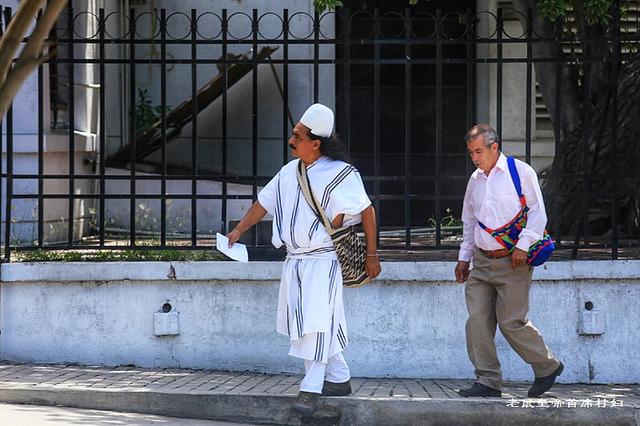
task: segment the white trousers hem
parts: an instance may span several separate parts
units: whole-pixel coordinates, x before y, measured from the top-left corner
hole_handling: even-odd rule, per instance
[[[323,363],[319,361],[308,360],[304,359],[305,373],[306,373],[300,384],[300,391],[315,393],[321,393],[325,380],[335,383],[343,383],[347,381],[351,378],[349,369],[341,352],[340,352],[329,358],[328,363]]]

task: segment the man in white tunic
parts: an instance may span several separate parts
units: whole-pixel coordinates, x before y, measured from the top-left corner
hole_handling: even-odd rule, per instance
[[[273,216],[272,243],[277,249],[285,244],[287,251],[280,287],[277,314],[277,332],[289,336],[291,345],[289,355],[304,359],[305,374],[300,386],[300,394],[292,409],[304,415],[310,415],[316,410],[318,395],[343,396],[351,393],[349,369],[342,354],[348,343],[347,332],[342,296],[342,273],[332,242],[326,230],[306,201],[297,180],[296,170],[300,160],[306,167],[311,189],[335,227],[354,225],[362,222],[367,247],[366,270],[370,278],[375,278],[381,270],[377,255],[375,213],[356,167],[348,163],[339,143],[332,136],[334,114],[327,106],[315,104],[308,108],[294,128],[288,143],[295,159],[286,164],[263,189],[258,195],[258,199],[239,223],[228,235],[230,246],[269,212]]]

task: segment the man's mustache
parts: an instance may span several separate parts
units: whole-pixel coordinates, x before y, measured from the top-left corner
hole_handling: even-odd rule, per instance
[[[292,150],[296,150],[296,147],[294,145],[290,144],[288,144],[289,146]]]

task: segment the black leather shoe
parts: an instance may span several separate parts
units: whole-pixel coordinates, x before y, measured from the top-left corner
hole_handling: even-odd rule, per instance
[[[528,397],[539,397],[552,388],[555,383],[556,377],[560,375],[563,372],[564,366],[561,361],[560,364],[556,370],[550,375],[543,377],[535,379],[533,384],[528,393]]]
[[[322,396],[346,396],[351,394],[352,390],[350,384],[350,379],[345,382],[339,383],[335,383],[327,381],[324,381],[322,392]]]
[[[320,394],[308,392],[300,391],[298,397],[296,401],[292,406],[293,411],[303,416],[311,416],[317,408],[318,404],[318,398]]]
[[[467,397],[501,397],[501,390],[494,389],[477,382],[475,382],[470,388],[465,389],[461,389],[457,392],[462,396]]]

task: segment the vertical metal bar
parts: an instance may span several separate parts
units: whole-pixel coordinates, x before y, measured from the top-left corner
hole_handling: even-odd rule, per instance
[[[560,148],[563,135],[561,130],[563,125],[563,115],[560,108],[561,102],[563,62],[562,55],[557,59],[556,68],[556,79],[555,83],[556,89],[555,103],[556,107],[556,112],[555,116],[556,124],[554,127],[554,159],[552,167],[552,172],[554,200],[553,221],[555,225],[555,243],[558,248],[562,248],[562,234],[560,220],[560,203],[562,198],[559,193],[561,189],[559,183],[559,175],[561,171],[559,168],[561,152]],[[554,28],[556,40],[560,40],[562,30],[560,17],[555,22]]]
[[[3,146],[4,146],[3,141],[3,121],[4,120],[0,119],[0,200],[2,200],[2,187],[5,181],[2,171],[3,169],[2,162],[4,153]],[[2,6],[0,6],[0,36],[3,34],[2,29]],[[3,212],[0,206],[0,236],[2,231],[1,229]],[[7,222],[5,225],[5,230],[8,225]],[[0,275],[0,283],[1,281],[1,273]],[[3,260],[9,260],[5,259],[3,256]],[[5,244],[6,246],[6,239]],[[8,202],[8,200],[5,201]]]
[[[582,141],[583,145],[582,150],[582,159],[585,166],[590,163],[589,146],[589,135],[591,135],[592,127],[590,122],[591,118],[591,112],[592,108],[590,98],[592,87],[590,77],[592,73],[592,68],[590,63],[591,57],[590,58],[591,49],[585,46],[584,53],[584,63],[585,69],[584,80],[583,112],[584,112]],[[581,176],[583,187],[582,199],[584,208],[582,210],[583,220],[582,218],[584,237],[584,243],[586,247],[590,244],[590,226],[589,217],[590,203],[588,199],[590,196],[591,179],[587,174],[588,167],[583,167]],[[575,244],[579,244],[580,237],[578,236]],[[589,44],[589,39],[584,41]],[[597,162],[597,157],[592,160]]]
[[[7,118],[0,116],[0,200],[2,200],[2,188],[4,181],[2,177],[2,173],[3,141],[3,118]],[[6,15],[6,9],[0,4],[0,36],[4,35],[4,18]],[[0,227],[2,223],[2,210],[0,207]],[[6,250],[4,254],[3,260],[10,260],[6,255]],[[5,225],[5,230],[8,225],[7,221]],[[5,239],[5,247],[6,243],[7,239]],[[8,198],[5,202],[8,203]],[[1,273],[0,275],[0,282],[1,280]],[[8,155],[8,149],[7,152]]]
[[[11,252],[11,212],[13,189],[13,110],[13,106],[10,106],[5,116],[6,124],[6,168],[7,172],[6,181],[5,222],[5,261],[9,261]]]
[[[532,35],[532,11],[529,7],[527,11],[526,23],[527,27],[526,29],[527,45],[526,82],[526,110],[525,133],[525,160],[529,165],[531,162],[532,128],[532,106],[531,108],[532,100],[532,43],[531,39]]]
[[[166,201],[167,157],[166,153],[167,149],[166,97],[166,30],[166,9],[162,8],[160,12],[161,61],[160,66],[161,104],[161,155],[161,191],[160,210],[161,216],[160,231],[160,243],[161,247],[166,246],[166,221],[167,223]]]
[[[615,158],[618,154],[616,149],[618,134],[617,136],[618,122],[618,87],[619,69],[621,58],[621,49],[620,32],[621,20],[620,1],[616,0],[613,7],[612,50],[612,70],[610,78],[612,82],[611,105],[611,151],[614,155],[614,161],[610,164],[618,164],[617,158]],[[618,228],[617,219],[618,211],[617,204],[616,187],[615,183],[617,179],[616,172],[619,170],[615,167],[611,167],[611,178],[609,182],[611,186],[610,192],[612,196],[611,209],[611,226],[612,232],[611,257],[615,261],[618,257]]]
[[[44,226],[44,182],[43,178],[44,170],[44,113],[44,80],[43,65],[39,64],[37,75],[38,85],[38,166],[38,198],[37,225],[38,247],[42,248],[43,244]],[[39,12],[39,20],[41,16],[41,12]]]
[[[410,188],[411,148],[412,111],[411,106],[411,92],[412,88],[411,83],[412,79],[411,58],[412,55],[411,12],[410,8],[405,8],[405,56],[406,60],[405,65],[405,83],[404,87],[405,115],[405,129],[404,136],[405,148],[404,175],[404,207],[405,241],[405,249],[411,249],[411,221]]]
[[[502,67],[503,55],[503,9],[498,7],[497,14],[497,27],[496,31],[497,35],[497,60],[496,67],[497,71],[496,76],[496,84],[497,88],[496,95],[496,129],[501,142],[500,145],[502,150],[502,75],[503,71]]]
[[[258,164],[258,76],[257,72],[258,68],[257,56],[258,50],[258,10],[253,8],[252,19],[252,35],[253,39],[252,48],[252,154],[252,199],[255,203],[257,199],[257,186]],[[258,237],[257,226],[252,229],[253,243],[255,247],[258,243]]]
[[[343,8],[345,22],[344,35],[344,66],[343,70],[344,90],[344,102],[343,109],[344,113],[343,136],[347,152],[350,153],[351,142],[350,139],[350,128],[351,130],[350,121],[350,39],[351,41],[350,32],[351,31],[350,24],[350,11],[348,7]]]
[[[290,133],[291,133],[290,124],[288,120],[288,111],[289,107],[288,102],[288,69],[289,37],[289,10],[284,8],[283,13],[283,62],[282,66],[283,78],[282,84],[283,88],[283,107],[282,114],[283,132],[282,161],[283,165],[287,163],[288,157],[288,145],[286,142]]]
[[[228,92],[228,73],[227,50],[228,24],[227,9],[222,9],[222,47],[223,69],[223,75],[222,110],[221,114],[222,126],[222,183],[221,214],[222,221],[221,226],[221,232],[226,235],[227,229],[227,219],[228,187],[227,183],[228,179],[227,156],[228,141],[227,140],[227,114]]]
[[[314,53],[313,72],[314,74],[313,79],[313,83],[314,103],[319,102],[319,28],[320,24],[319,21],[319,14],[317,9],[314,9],[314,23],[313,21],[314,29]]]
[[[99,192],[100,196],[99,205],[99,243],[100,247],[104,247],[105,243],[105,202],[106,190],[105,167],[106,143],[106,117],[105,108],[106,104],[105,93],[105,36],[106,26],[104,8],[99,8],[99,55],[100,59],[99,68],[99,82],[100,86],[99,99],[99,124],[100,128],[99,139]]]
[[[436,14],[436,94],[436,133],[435,137],[436,147],[435,194],[436,242],[436,246],[441,246],[441,186],[442,180],[441,176],[442,172],[442,139],[443,95],[442,91],[443,81],[442,70],[443,72],[442,38],[443,26],[441,9],[437,9]]]
[[[3,158],[2,141],[2,134],[3,136],[2,127],[3,117],[4,116],[0,115],[0,205],[2,198],[2,162]],[[0,38],[4,34],[3,25],[3,8],[0,4]],[[2,290],[2,284],[1,267],[0,270],[0,290]],[[5,260],[9,261],[8,251],[5,251]],[[1,206],[0,209],[0,227],[2,222],[2,217]],[[39,67],[39,83],[41,80],[41,67]],[[8,219],[5,226],[9,228],[9,222]],[[43,130],[39,127],[39,133]],[[42,238],[39,238],[39,242],[41,242]],[[7,205],[9,200],[7,197]],[[39,207],[41,203],[39,199]],[[0,324],[0,332],[2,328]],[[0,299],[0,306],[2,305]],[[39,109],[41,106],[39,103]],[[2,313],[0,310],[0,314]],[[8,149],[7,152],[8,155]]]
[[[130,78],[129,84],[130,100],[130,116],[129,133],[130,155],[130,246],[134,248],[136,241],[136,228],[135,224],[136,202],[136,163],[137,159],[136,150],[136,116],[135,118],[136,108],[135,104],[136,98],[135,41],[136,23],[135,11],[132,7],[129,12],[130,13],[129,24],[130,28],[129,39]]]
[[[589,195],[590,180],[587,172],[589,161],[589,136],[591,133],[591,125],[590,121],[591,111],[591,107],[590,96],[591,92],[590,75],[591,75],[590,56],[591,51],[589,43],[589,39],[586,36],[583,40],[583,59],[584,73],[582,91],[583,89],[583,116],[582,121],[583,127],[582,140],[581,161],[584,166],[578,176],[581,181],[582,191],[580,195],[580,200],[582,205],[580,222],[574,240],[572,254],[572,258],[577,258],[581,236],[584,236],[584,243],[586,247],[590,244],[589,207],[588,199]]]
[[[380,96],[380,76],[381,72],[380,55],[380,12],[378,8],[374,8],[374,62],[373,66],[374,86],[373,113],[373,167],[375,180],[374,181],[374,207],[376,211],[380,211],[380,131]]]
[[[197,118],[198,112],[197,89],[197,64],[196,60],[197,56],[197,31],[196,33],[197,20],[196,9],[191,9],[191,93],[193,109],[192,120],[192,154],[191,159],[192,175],[191,190],[192,194],[191,203],[191,244],[194,248],[197,244],[197,177],[198,173],[197,164]]]
[[[466,12],[466,19],[465,19],[467,27],[466,32],[466,38],[467,40],[466,47],[466,126],[465,130],[469,129],[473,126],[475,106],[474,86],[474,70],[476,66],[474,60],[475,59],[472,26],[473,26],[471,9],[467,7]],[[470,172],[471,162],[467,160],[465,163],[465,175],[468,176]],[[465,157],[466,159],[466,149],[465,152]]]
[[[68,11],[67,22],[69,43],[68,41],[70,75],[69,80],[69,135],[69,189],[68,212],[68,229],[67,246],[70,247],[73,243],[74,219],[75,195],[75,102],[75,75],[74,52],[74,31],[73,24],[74,24],[72,3],[68,7]]]

